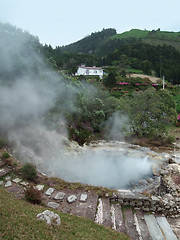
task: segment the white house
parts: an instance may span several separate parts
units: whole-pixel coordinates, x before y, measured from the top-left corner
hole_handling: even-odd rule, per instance
[[[99,76],[100,78],[101,80],[103,76],[103,70],[102,68],[93,66],[94,67],[86,67],[85,65],[81,65],[80,67],[79,65],[76,75],[94,76]]]

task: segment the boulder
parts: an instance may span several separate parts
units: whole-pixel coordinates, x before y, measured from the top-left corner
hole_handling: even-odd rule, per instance
[[[59,206],[59,204],[55,202],[48,202],[47,206],[52,208],[57,209]]]
[[[58,192],[54,197],[55,200],[59,200],[62,201],[64,199],[65,195],[65,193],[63,192]]]
[[[38,214],[37,217],[39,220],[47,221],[45,222],[49,225],[54,225],[59,226],[61,224],[61,220],[59,216],[60,215],[54,214],[52,211],[46,210],[43,212]]]
[[[87,194],[81,194],[80,199],[81,202],[85,202],[87,199]]]
[[[45,193],[46,195],[51,196],[51,195],[54,191],[56,189],[52,188],[51,188],[47,189],[47,191]]]
[[[77,197],[74,195],[70,195],[67,199],[68,203],[71,203],[76,201]]]

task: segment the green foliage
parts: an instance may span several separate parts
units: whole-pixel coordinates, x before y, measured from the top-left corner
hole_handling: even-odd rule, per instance
[[[23,167],[22,168],[22,175],[24,179],[31,181],[35,181],[35,180],[37,177],[36,167],[32,164],[30,163],[25,163]]]
[[[164,138],[167,131],[166,125],[170,123],[175,123],[177,115],[175,109],[175,105],[172,97],[168,91],[164,90],[156,91],[153,87],[143,92],[143,91],[133,94],[131,98],[126,97],[121,100],[121,107],[124,111],[129,117],[131,122],[131,133],[137,136],[143,136],[151,138]]]
[[[26,199],[34,204],[40,204],[42,201],[42,195],[41,191],[40,191],[35,188],[33,187],[35,186],[31,186],[27,188],[25,192],[25,197]]]
[[[106,78],[104,80],[104,85],[107,87],[111,87],[115,86],[116,82],[116,75],[112,72],[110,72]]]
[[[8,157],[9,159],[10,155],[8,152],[3,152],[2,155],[2,157],[7,159]]]

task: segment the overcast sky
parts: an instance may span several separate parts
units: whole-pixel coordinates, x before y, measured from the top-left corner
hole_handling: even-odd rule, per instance
[[[28,31],[32,34],[39,37],[41,43],[51,44],[53,47],[65,45],[75,42],[94,32],[100,31],[104,28],[115,28],[119,34],[120,33],[135,28],[151,30],[160,28],[162,30],[180,32],[180,16],[179,12],[180,8],[180,0],[92,0],[88,1],[82,0],[32,0],[0,0],[0,22],[8,22],[18,27]]]

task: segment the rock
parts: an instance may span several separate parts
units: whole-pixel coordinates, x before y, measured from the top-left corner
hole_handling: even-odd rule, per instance
[[[54,214],[52,211],[46,210],[43,212],[38,214],[37,217],[40,221],[41,220],[46,221],[47,224],[52,225],[60,226],[61,222],[61,220],[59,216],[60,215]]]
[[[0,181],[0,186],[3,185],[3,181]]]
[[[159,202],[160,201],[159,198],[158,198],[155,196],[151,196],[152,201],[155,202]]]
[[[45,185],[38,185],[34,187],[39,191],[42,191],[43,190]]]
[[[51,188],[47,189],[47,191],[45,193],[46,195],[51,196],[51,195],[54,191],[56,189],[52,188]]]
[[[26,187],[30,184],[29,183],[24,181],[22,182],[20,182],[20,184]]]
[[[14,183],[18,183],[22,181],[22,179],[17,178],[12,180]]]
[[[62,202],[63,198],[64,200],[65,194],[64,192],[59,192],[55,195],[54,199],[57,200],[61,200]]]
[[[48,202],[47,206],[52,208],[57,209],[60,205],[58,203],[54,202]]]
[[[5,179],[7,181],[11,179],[11,176],[6,176]]]
[[[5,187],[9,187],[12,186],[12,182],[11,181],[7,181],[5,184]]]
[[[85,202],[87,199],[87,194],[81,194],[80,199],[80,201]]]
[[[68,203],[71,203],[76,201],[77,197],[74,195],[70,195],[67,199]]]

